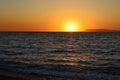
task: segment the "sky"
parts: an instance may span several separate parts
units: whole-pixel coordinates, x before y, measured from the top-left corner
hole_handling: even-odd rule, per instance
[[[64,31],[64,27],[66,26],[63,26],[65,23],[74,21],[75,22],[80,26],[77,27],[80,27],[79,30],[80,31],[87,29],[105,29],[120,30],[120,0],[0,0],[0,31]]]

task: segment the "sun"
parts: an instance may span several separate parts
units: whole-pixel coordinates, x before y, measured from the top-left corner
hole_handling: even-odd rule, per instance
[[[66,31],[70,31],[71,32],[76,31],[76,26],[71,24],[66,26]]]
[[[69,32],[75,32],[79,31],[79,27],[80,27],[77,22],[73,21],[69,21],[65,23],[64,26],[64,31]]]

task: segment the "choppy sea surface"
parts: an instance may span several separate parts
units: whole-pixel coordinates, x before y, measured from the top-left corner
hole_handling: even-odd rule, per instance
[[[0,65],[0,69],[10,70],[19,73],[23,74],[38,75],[36,76],[45,75],[54,76],[58,77],[75,79],[82,80],[120,80],[120,34],[119,32],[107,33],[7,33],[1,32],[0,35]]]

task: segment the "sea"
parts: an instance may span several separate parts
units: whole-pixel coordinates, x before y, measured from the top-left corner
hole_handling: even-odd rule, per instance
[[[90,32],[86,33],[82,32],[81,33],[67,32],[59,32],[30,32],[0,32],[0,69],[22,74],[37,76],[45,75],[48,76],[64,78],[68,78],[74,80],[120,80],[120,32]]]

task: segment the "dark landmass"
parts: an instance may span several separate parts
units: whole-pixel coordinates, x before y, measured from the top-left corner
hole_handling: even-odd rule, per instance
[[[115,30],[103,29],[88,29],[84,31],[87,32],[120,32],[120,30]]]

